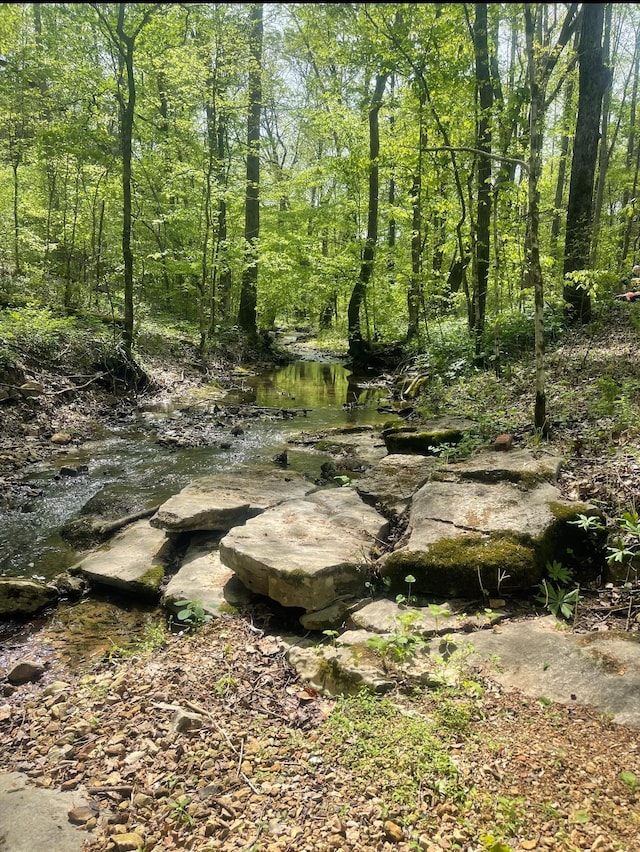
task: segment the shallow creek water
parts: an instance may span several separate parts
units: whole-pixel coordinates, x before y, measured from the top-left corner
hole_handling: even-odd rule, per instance
[[[243,376],[237,389],[222,396],[216,387],[200,388],[186,399],[170,399],[148,411],[141,407],[134,419],[73,451],[63,452],[31,469],[26,478],[34,496],[25,507],[0,513],[0,576],[27,576],[48,580],[78,561],[79,555],[60,535],[61,525],[83,513],[110,514],[113,518],[161,503],[200,475],[226,472],[231,480],[239,465],[261,464],[287,449],[289,468],[316,477],[327,458],[286,443],[295,433],[320,431],[334,427],[378,424],[390,416],[377,410],[385,391],[370,380],[354,376],[340,363],[300,360],[267,374]],[[151,623],[165,617],[162,613],[123,601],[90,599],[74,605],[61,604],[49,621],[48,642],[71,662],[86,658],[110,646],[125,646]],[[237,405],[240,417],[247,407],[262,413],[243,423],[243,434],[205,446],[179,447],[158,439],[158,434],[179,434],[195,420]],[[62,465],[81,470],[77,476],[60,476]],[[0,625],[0,646],[6,638],[8,625]]]

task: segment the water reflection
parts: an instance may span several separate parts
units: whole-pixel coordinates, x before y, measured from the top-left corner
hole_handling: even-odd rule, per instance
[[[37,576],[49,579],[76,562],[79,556],[60,536],[58,531],[68,520],[91,510],[101,514],[117,516],[147,508],[162,502],[199,476],[227,470],[230,476],[237,465],[266,461],[287,447],[287,437],[296,432],[321,430],[334,427],[373,424],[382,421],[376,406],[383,392],[364,377],[354,376],[340,363],[299,361],[269,373],[245,378],[242,387],[224,399],[224,406],[233,402],[253,405],[270,410],[290,410],[298,415],[287,418],[268,416],[252,419],[241,438],[222,446],[200,446],[176,449],[160,445],[149,431],[147,417],[175,417],[176,430],[180,431],[181,413],[169,411],[142,415],[137,423],[121,427],[106,437],[31,469],[27,478],[35,495],[27,505],[0,513],[0,575]],[[320,469],[321,457],[290,450],[289,467],[311,476]],[[62,478],[57,474],[61,464],[86,466],[86,472],[74,478]],[[198,397],[207,409],[209,402],[199,390]],[[210,403],[221,400],[212,389]],[[110,511],[99,510],[106,505]]]

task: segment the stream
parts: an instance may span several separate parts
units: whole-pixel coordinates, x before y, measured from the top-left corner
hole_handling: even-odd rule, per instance
[[[141,405],[131,418],[77,449],[62,451],[47,461],[33,466],[24,479],[32,496],[25,505],[0,512],[0,576],[24,576],[48,581],[78,561],[81,555],[59,534],[63,524],[85,513],[114,518],[160,504],[199,476],[227,472],[230,478],[240,465],[263,464],[286,449],[288,468],[317,479],[327,457],[286,442],[295,434],[314,433],[333,428],[380,424],[390,417],[378,409],[387,391],[369,377],[355,377],[341,362],[299,360],[265,374],[241,376],[234,391],[223,393],[216,385],[201,387],[182,398],[168,399],[150,406]],[[76,605],[61,603],[49,623],[49,644],[74,665],[109,646],[128,644],[152,621],[167,617],[154,608],[94,595]],[[15,628],[0,624],[0,645],[5,633],[15,638]],[[237,416],[235,430],[228,416],[230,411]]]

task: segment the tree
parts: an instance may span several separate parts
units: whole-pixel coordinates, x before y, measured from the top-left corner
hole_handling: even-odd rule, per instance
[[[134,72],[134,57],[136,40],[151,16],[158,9],[158,4],[142,5],[130,33],[126,32],[128,3],[117,4],[117,19],[114,27],[106,9],[102,8],[103,4],[92,3],[94,8],[112,45],[116,50],[118,58],[117,97],[120,109],[120,135],[122,171],[122,252],[124,268],[124,327],[123,340],[127,355],[131,355],[134,339],[134,297],[133,270],[134,262],[131,242],[132,226],[132,170],[133,136],[136,100],[136,82]]]
[[[568,8],[557,41],[553,47],[549,44],[542,45],[542,22],[539,5],[537,9],[531,4],[524,4],[530,102],[529,121],[528,206],[527,262],[526,269],[529,285],[534,290],[535,318],[535,389],[534,426],[541,431],[547,430],[546,394],[544,358],[545,349],[544,326],[544,286],[540,253],[540,179],[542,163],[544,117],[548,105],[547,90],[552,73],[577,24],[578,16],[578,4],[573,3]]]
[[[378,233],[379,179],[379,165],[378,160],[380,145],[378,117],[387,80],[388,73],[377,74],[369,110],[369,177],[367,234],[360,271],[352,292],[348,308],[348,335],[349,355],[354,363],[362,363],[369,345],[364,342],[362,335],[360,312],[368,284],[372,277]]]
[[[588,268],[591,256],[591,241],[593,221],[593,196],[600,132],[600,126],[603,96],[612,76],[603,61],[602,39],[605,3],[585,3],[582,7],[582,19],[579,48],[579,80],[578,111],[572,163],[566,226],[564,262],[563,272],[566,281],[563,292],[570,319],[585,323],[591,320],[591,299],[588,289],[566,278],[573,272]]]
[[[477,137],[476,146],[484,155],[479,157],[477,172],[477,215],[475,239],[475,321],[476,359],[482,355],[485,321],[490,259],[490,236],[492,191],[491,182],[491,159],[492,147],[491,114],[493,106],[493,89],[490,74],[488,43],[488,29],[487,4],[477,3],[475,7],[476,12],[473,28],[473,36],[476,70],[476,83],[478,100]]]
[[[260,231],[260,122],[262,110],[262,52],[263,30],[263,4],[257,3],[250,6],[250,21],[251,25],[250,44],[251,61],[249,76],[249,106],[247,118],[246,198],[245,203],[245,256],[242,277],[238,322],[241,329],[252,338],[257,336],[257,327],[258,238]]]

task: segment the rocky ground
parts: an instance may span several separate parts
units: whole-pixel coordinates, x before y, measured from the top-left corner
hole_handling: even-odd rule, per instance
[[[640,838],[640,743],[637,731],[613,723],[584,708],[557,705],[500,688],[485,670],[463,670],[457,687],[332,701],[305,687],[290,669],[263,613],[223,617],[191,635],[168,636],[162,646],[123,660],[113,655],[82,675],[50,670],[37,682],[10,689],[0,703],[0,743],[5,771],[24,771],[35,785],[86,792],[86,802],[69,816],[86,830],[86,850],[254,850],[258,852],[320,852],[324,850],[464,850],[476,852],[540,849],[636,852]]]
[[[69,669],[52,652],[49,667],[37,682],[5,686],[0,703],[0,742],[4,770],[26,772],[34,785],[81,791],[89,803],[70,817],[85,829],[87,850],[254,850],[258,852],[413,849],[482,852],[535,849],[635,852],[640,846],[640,739],[637,731],[581,708],[532,699],[499,686],[488,669],[463,670],[457,686],[408,694],[400,687],[388,697],[328,699],[301,684],[273,636],[280,628],[272,611],[254,609],[218,620],[186,636],[154,629],[133,655],[112,651],[85,670]],[[1,405],[0,475],[5,496],[17,488],[23,466],[59,449],[51,436],[67,432],[78,442],[110,418],[122,417],[140,400],[116,398],[93,386],[63,394],[65,379],[40,372],[35,376],[47,390],[34,404],[28,397],[15,406]],[[633,499],[637,482],[628,445],[605,465],[587,450],[574,453],[561,484],[569,497],[607,496],[615,483]],[[637,632],[634,589],[617,586],[586,589],[574,629]],[[148,397],[161,398],[203,380],[197,369],[157,364]],[[232,382],[228,365],[221,365],[220,378]],[[531,617],[531,607],[523,601],[520,617]]]

